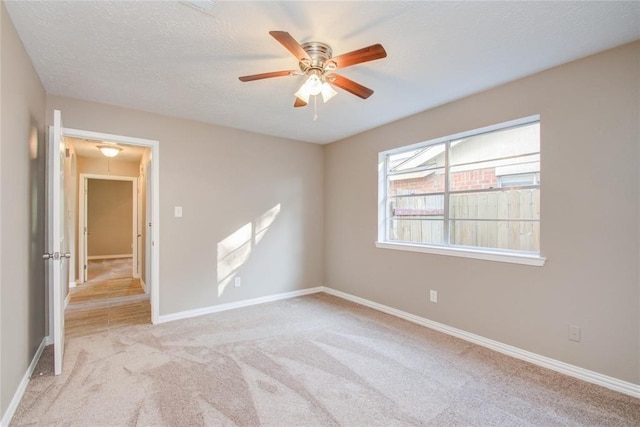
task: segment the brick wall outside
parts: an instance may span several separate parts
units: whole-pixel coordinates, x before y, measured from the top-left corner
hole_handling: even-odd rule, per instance
[[[485,168],[485,169],[466,171],[451,174],[450,185],[450,191],[458,191],[482,189],[497,187],[497,179],[494,168]],[[393,181],[390,184],[389,195],[410,194],[414,193],[418,194],[423,193],[444,192],[444,174],[433,174],[426,177]]]

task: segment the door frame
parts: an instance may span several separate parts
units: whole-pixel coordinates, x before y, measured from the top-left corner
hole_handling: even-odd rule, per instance
[[[117,181],[127,181],[132,183],[132,249],[132,277],[137,278],[141,277],[137,269],[139,244],[137,236],[138,236],[138,178],[136,177],[106,175],[86,173],[81,173],[79,181],[78,208],[78,235],[80,270],[79,283],[83,283],[87,281],[88,250],[86,229],[88,216],[87,215],[88,189],[87,180],[91,179]]]
[[[152,203],[153,184],[153,180],[145,179],[146,186],[145,191],[145,220],[143,225],[145,232],[145,248],[149,248],[152,247],[152,237],[151,228],[152,224],[150,220],[151,216],[153,201]],[[147,252],[145,255],[145,265],[141,267],[144,268],[144,283],[153,281],[151,266],[152,262]],[[154,166],[151,159],[147,159],[145,166],[146,174],[148,176],[150,170],[152,175]],[[145,292],[148,292],[148,288],[145,287]]]
[[[160,297],[159,293],[160,285],[159,267],[160,253],[160,236],[159,183],[160,171],[159,144],[159,140],[154,140],[99,132],[89,131],[62,127],[62,136],[93,140],[100,140],[123,144],[124,145],[132,145],[150,148],[151,152],[151,159],[153,166],[150,178],[152,182],[152,195],[151,218],[146,221],[151,223],[151,246],[146,249],[148,257],[150,253],[151,264],[152,279],[150,284],[146,284],[148,289],[150,289],[151,321],[154,324],[159,323],[159,309]],[[52,306],[53,301],[50,301],[50,311],[52,317]],[[54,321],[51,316],[50,322]]]

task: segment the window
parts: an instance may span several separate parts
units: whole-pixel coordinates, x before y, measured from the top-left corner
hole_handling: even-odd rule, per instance
[[[380,192],[378,247],[438,253],[536,265],[543,265],[540,256],[540,118],[536,116],[380,153],[379,182]]]

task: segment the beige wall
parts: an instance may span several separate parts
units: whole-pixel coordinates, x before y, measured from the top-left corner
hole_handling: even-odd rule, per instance
[[[0,417],[4,415],[32,358],[45,335],[45,311],[46,291],[44,282],[45,264],[41,257],[44,252],[45,172],[45,143],[44,122],[45,93],[2,2],[0,6],[1,28],[0,32],[1,50],[0,85],[1,89],[0,178],[0,237],[0,293],[1,297],[0,322]]]
[[[78,157],[78,173],[129,177],[136,178],[139,174],[139,163],[135,162],[123,161],[116,158],[114,159],[110,159],[106,157],[100,158],[96,158]],[[65,126],[69,127],[65,121]],[[51,115],[51,112],[46,113]],[[63,111],[63,118],[65,117]]]
[[[127,181],[96,179],[87,179],[87,221],[88,241],[87,256],[92,257],[132,254],[133,205],[132,201],[133,181]]]
[[[634,383],[640,383],[640,301],[638,264],[639,244],[639,163],[640,43],[635,43],[537,74],[326,146],[325,158],[325,284],[330,287],[533,352]],[[377,156],[379,151],[536,114],[541,114],[541,251],[548,259],[544,268],[381,249],[374,246],[377,235]],[[582,327],[582,342],[567,341],[568,324]],[[438,304],[428,303],[429,289],[439,290]]]
[[[48,96],[46,110],[50,120],[52,109],[61,109],[65,127],[160,140],[159,170],[160,238],[160,315],[323,285],[323,146],[298,142],[185,120],[55,96]],[[243,284],[238,289],[224,284],[235,272],[241,276]],[[173,217],[174,206],[183,206],[183,218]]]

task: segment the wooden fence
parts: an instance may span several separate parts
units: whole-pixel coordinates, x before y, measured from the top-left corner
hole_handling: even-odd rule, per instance
[[[449,236],[450,244],[456,245],[527,251],[539,251],[540,245],[540,189],[527,189],[463,194],[451,194],[450,199],[450,213]],[[417,196],[413,197],[396,198],[393,208],[393,217],[389,229],[389,239],[393,240],[431,244],[444,244],[443,205],[443,196]]]

